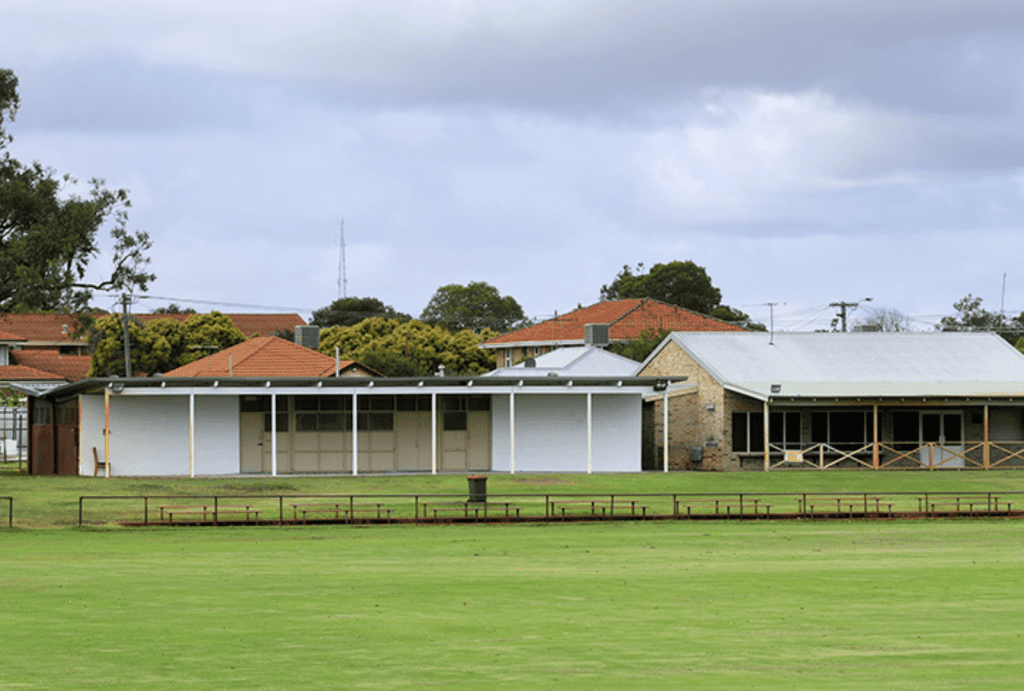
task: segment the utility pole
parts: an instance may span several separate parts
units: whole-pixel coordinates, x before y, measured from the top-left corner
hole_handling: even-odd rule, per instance
[[[131,300],[131,296],[127,294],[122,294],[123,322],[123,338],[124,344],[125,366],[126,378],[132,378],[132,369],[130,349],[129,326],[128,306]]]
[[[857,308],[861,302],[870,302],[873,298],[867,297],[861,301],[855,302],[838,302],[830,303],[829,307],[835,307],[839,309],[839,313],[837,318],[833,320],[832,327],[835,328],[837,321],[841,321],[841,332],[847,332],[847,310],[851,312]]]

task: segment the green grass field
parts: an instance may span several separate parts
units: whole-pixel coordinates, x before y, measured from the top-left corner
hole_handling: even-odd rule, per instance
[[[1016,688],[1024,681],[1024,597],[1024,523],[1015,520],[830,521],[699,523],[681,521],[509,525],[174,528],[65,527],[80,494],[162,492],[246,491],[366,493],[465,492],[465,477],[216,479],[206,480],[47,478],[0,476],[0,496],[15,496],[15,529],[0,528],[0,689],[102,688],[287,689],[519,688],[558,689],[907,689]],[[818,473],[491,477],[490,491],[648,492],[653,491],[1009,491],[1024,486],[1024,473]]]

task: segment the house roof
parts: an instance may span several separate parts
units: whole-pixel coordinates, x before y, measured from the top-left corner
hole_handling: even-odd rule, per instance
[[[334,358],[275,336],[264,336],[254,338],[166,373],[165,377],[325,377],[334,375],[336,363]],[[342,361],[339,369],[360,368],[366,371],[369,376],[373,376],[370,370],[353,361]]]
[[[987,333],[914,332],[908,333],[775,333],[676,333],[671,334],[641,366],[641,370],[672,341],[684,350],[695,362],[726,388],[764,400],[809,397],[955,397],[1024,396],[1024,356],[998,335]]]
[[[19,382],[32,381],[63,381],[64,378],[53,373],[40,370],[28,366],[18,365],[8,365],[6,366],[0,366],[0,381],[6,382],[21,381]]]
[[[82,328],[76,315],[55,313],[35,314],[22,314],[0,313],[0,330],[17,336],[21,340],[30,342],[50,344],[70,343],[75,342],[84,344],[84,339],[71,337]]]
[[[15,334],[10,333],[0,330],[0,342],[22,342],[27,340],[25,338]]]
[[[562,344],[580,344],[584,342],[585,324],[609,324],[609,338],[613,341],[633,340],[647,330],[694,331],[746,331],[742,327],[686,309],[647,298],[602,302],[561,315],[554,318],[489,340],[481,344],[480,348],[496,348],[557,343]]]
[[[68,381],[76,381],[86,378],[91,365],[91,357],[84,355],[62,355],[55,351],[49,350],[16,350],[11,353],[13,364],[25,366],[53,374]]]
[[[295,327],[306,325],[306,321],[297,314],[241,314],[225,313],[232,321],[235,326],[240,329],[247,338],[255,336],[269,336],[278,332],[289,331],[294,331]],[[137,314],[133,316],[143,322],[165,319],[172,319],[182,322],[194,314]]]
[[[59,345],[65,343],[85,344],[83,338],[71,338],[82,327],[76,315],[51,313],[41,314],[20,314],[0,313],[0,340],[19,340],[31,343]],[[247,338],[257,335],[268,335],[287,330],[294,330],[296,326],[306,325],[305,320],[297,314],[236,314],[226,313],[236,327],[240,329]],[[182,322],[193,314],[134,314],[133,317],[145,322],[163,319],[172,319]],[[96,319],[107,315],[103,313],[96,313]]]
[[[528,377],[551,376],[597,376],[601,377],[618,376],[632,376],[640,364],[635,361],[593,346],[575,346],[556,349],[532,359],[535,364],[529,367],[523,362],[513,366],[494,370],[483,375],[487,377],[500,377],[511,376]]]

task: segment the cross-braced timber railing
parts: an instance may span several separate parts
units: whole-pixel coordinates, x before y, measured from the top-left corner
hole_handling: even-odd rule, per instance
[[[769,470],[810,468],[824,470],[840,466],[847,467],[851,465],[867,468],[883,469],[908,468],[936,470],[960,468],[987,469],[998,467],[1011,467],[1024,468],[1024,441],[997,441],[925,442],[887,441],[860,445],[855,448],[841,448],[831,444],[819,443],[798,448],[786,447],[776,444],[769,444]]]
[[[198,526],[243,525],[505,523],[556,521],[667,520],[882,519],[944,517],[1024,517],[1024,492],[839,492],[595,494],[591,493],[491,494],[483,501],[470,500],[463,494],[353,495],[189,495],[81,496],[79,502],[79,525],[86,525],[86,507],[92,524],[116,522],[128,525]]]
[[[834,467],[847,460],[868,468],[873,467],[871,456],[874,445],[870,444],[851,450],[843,450],[828,444],[821,443],[798,449],[784,448],[774,444],[769,444],[769,449],[772,454],[779,454],[780,460],[769,462],[769,469],[803,467],[809,466],[819,470],[823,470]],[[863,458],[865,454],[869,455],[867,459]]]

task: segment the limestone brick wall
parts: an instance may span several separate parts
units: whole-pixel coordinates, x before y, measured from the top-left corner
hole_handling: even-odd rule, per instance
[[[698,468],[706,470],[730,470],[739,468],[729,463],[723,452],[723,445],[728,443],[729,437],[723,438],[724,421],[728,418],[724,414],[725,391],[709,374],[698,366],[689,355],[673,342],[669,342],[638,375],[642,376],[687,377],[688,382],[698,385],[696,393],[680,397],[676,408],[670,398],[670,455],[669,460],[670,468]],[[690,465],[690,446],[701,446],[703,450],[703,460],[700,464]],[[656,424],[661,425],[661,412],[660,407],[656,407]]]

